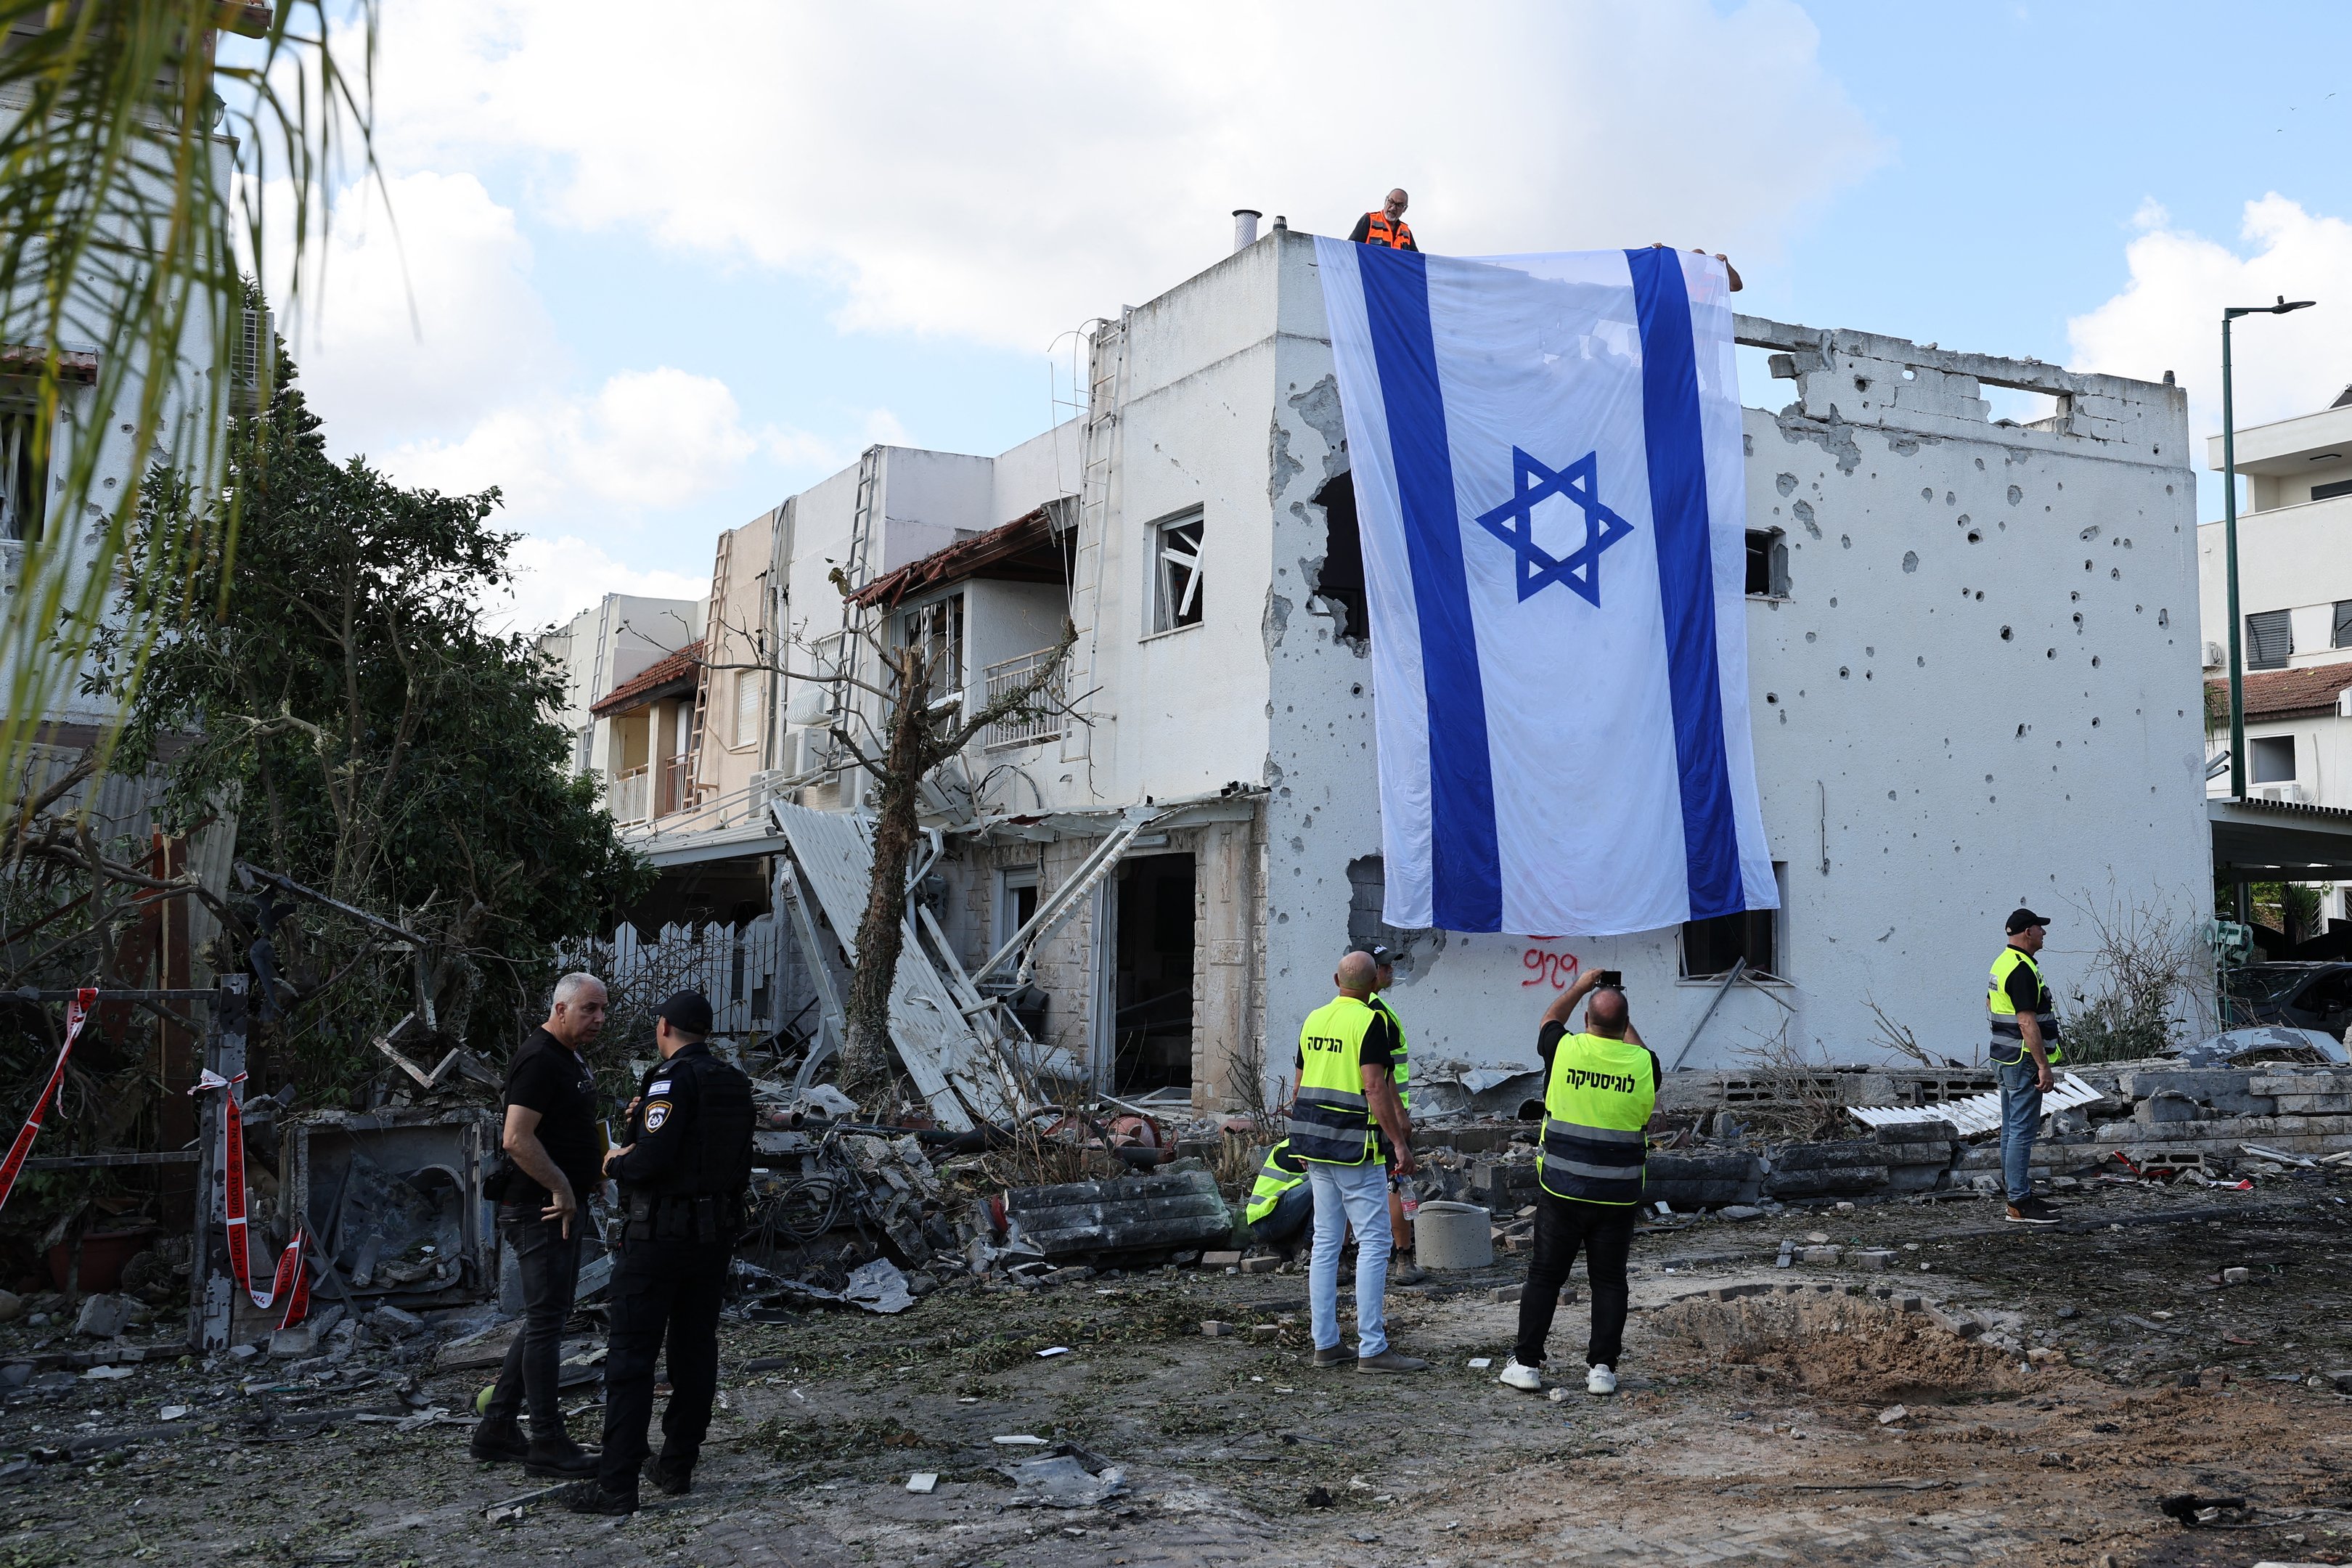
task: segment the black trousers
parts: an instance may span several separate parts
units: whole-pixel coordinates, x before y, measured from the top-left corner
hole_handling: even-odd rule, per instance
[[[1560,1289],[1568,1279],[1580,1247],[1585,1251],[1591,1298],[1591,1329],[1586,1354],[1587,1365],[1618,1365],[1629,1299],[1626,1268],[1636,1216],[1636,1205],[1604,1205],[1569,1200],[1539,1189],[1528,1278],[1521,1300],[1516,1358],[1522,1365],[1541,1366]]]
[[[656,1365],[667,1338],[667,1363],[672,1392],[663,1420],[664,1441],[657,1464],[671,1475],[691,1471],[709,1424],[717,1386],[717,1330],[732,1242],[629,1241],[618,1255],[612,1283],[600,1480],[606,1492],[635,1493],[639,1468],[646,1454]]]
[[[528,1405],[533,1436],[544,1439],[563,1435],[558,1392],[562,1330],[574,1303],[586,1214],[574,1215],[571,1237],[562,1236],[561,1222],[540,1219],[537,1210],[502,1205],[498,1212],[500,1233],[519,1261],[525,1322],[512,1339],[485,1415],[489,1421],[512,1420]]]

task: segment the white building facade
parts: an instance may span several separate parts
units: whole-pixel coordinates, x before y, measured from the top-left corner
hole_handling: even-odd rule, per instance
[[[1311,241],[1281,228],[1096,332],[1088,413],[993,460],[887,448],[794,499],[784,622],[806,643],[838,632],[837,564],[859,585],[886,578],[888,636],[950,642],[968,703],[1052,646],[1066,617],[1078,633],[1065,679],[1073,718],[983,736],[928,803],[944,837],[923,895],[963,965],[974,970],[1116,834],[1118,859],[1035,951],[1017,1005],[1069,1074],[1108,1092],[1185,1097],[1204,1109],[1260,1102],[1288,1080],[1298,1021],[1329,996],[1332,967],[1351,940],[1384,940],[1402,954],[1391,998],[1411,1031],[1416,1078],[1532,1067],[1538,1016],[1582,967],[1622,969],[1643,1037],[1672,1065],[1737,1068],[1761,1060],[1885,1061],[1883,1013],[1939,1059],[1982,1060],[1984,972],[2018,903],[2053,916],[2050,965],[2062,989],[2077,979],[2089,908],[2126,897],[2202,919],[2210,900],[2189,437],[2179,389],[1871,337],[1740,320],[1796,395],[1780,412],[1746,411],[1756,764],[1783,905],[1779,911],[1616,939],[1388,931],[1379,921],[1382,873],[1371,673],[1349,466]],[[835,810],[858,804],[855,772],[826,772],[821,691],[786,694],[778,798]],[[1987,384],[2042,393],[2056,412],[2030,426],[1988,420]],[[1561,736],[1561,788],[1605,786],[1606,748]]]

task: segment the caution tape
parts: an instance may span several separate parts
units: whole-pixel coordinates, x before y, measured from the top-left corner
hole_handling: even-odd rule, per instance
[[[288,1298],[279,1328],[296,1325],[307,1315],[309,1287],[302,1262],[306,1234],[298,1221],[277,1265],[272,1285],[267,1292],[254,1289],[251,1279],[241,1108],[238,1089],[247,1079],[241,1072],[232,1080],[205,1068],[190,1094],[223,1090],[221,1167],[224,1176],[225,1232],[233,1275],[257,1310],[268,1310],[282,1292]]]
[[[26,1123],[16,1136],[0,1167],[0,1208],[5,1204],[61,1083],[74,1046],[100,994],[96,988],[80,988],[68,1005],[65,1037],[52,1071]]]

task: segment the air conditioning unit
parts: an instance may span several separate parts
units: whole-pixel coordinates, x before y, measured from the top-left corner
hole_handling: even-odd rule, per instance
[[[2225,660],[2225,651],[2219,642],[2208,640],[2203,643],[2203,668],[2215,669],[2221,668]]]
[[[2283,803],[2307,804],[2307,793],[2299,783],[2275,783],[2252,785],[2250,790],[2253,798]]]
[[[829,759],[829,734],[822,726],[793,729],[787,731],[785,773],[802,776],[825,768]]]

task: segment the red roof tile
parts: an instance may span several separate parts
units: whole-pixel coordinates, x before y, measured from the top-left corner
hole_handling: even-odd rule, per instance
[[[592,714],[604,717],[638,707],[666,696],[692,690],[698,676],[704,643],[698,639],[651,665],[592,706]]]
[[[2296,668],[2247,672],[2244,676],[2244,710],[2248,717],[2274,718],[2333,710],[2340,693],[2352,687],[2352,660]],[[2222,693],[2221,700],[2226,703],[2226,679],[2209,680],[2208,687]]]

